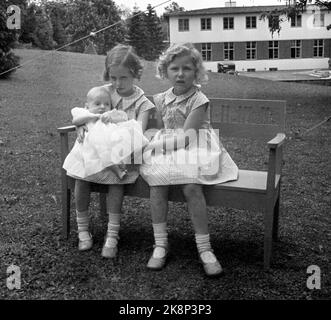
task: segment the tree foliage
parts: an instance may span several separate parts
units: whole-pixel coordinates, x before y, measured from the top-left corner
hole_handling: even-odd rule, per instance
[[[20,41],[24,42],[25,43],[33,43],[34,35],[35,31],[37,27],[37,21],[36,16],[37,6],[33,3],[31,3],[26,9],[26,10],[23,15],[22,29],[21,30]]]
[[[146,42],[145,47],[145,53],[143,57],[147,60],[153,60],[159,57],[160,53],[164,50],[164,44],[163,40],[165,39],[165,35],[163,33],[161,22],[155,11],[150,4],[147,7],[147,12],[144,16],[144,20],[147,32]]]
[[[68,36],[66,35],[65,30],[66,21],[65,19],[67,11],[67,7],[65,3],[50,1],[45,4],[47,13],[50,18],[53,30],[53,39],[55,48],[61,47],[67,43]]]
[[[282,8],[264,12],[261,14],[260,19],[269,19],[269,29],[272,34],[276,32],[279,34],[281,30],[281,23],[286,20],[289,20],[302,13],[307,10],[307,6],[309,5],[308,0],[294,0],[296,1],[289,2],[286,6]],[[316,0],[314,5],[321,9],[327,9],[329,12],[331,9],[331,2],[328,0]],[[326,26],[327,30],[331,29],[331,24]]]
[[[135,7],[131,17],[128,21],[128,43],[134,47],[138,55],[142,57],[147,60],[153,60],[157,58],[160,54],[164,48],[164,42],[165,36],[162,27],[161,21],[154,10],[151,5],[148,5],[146,12],[140,11],[138,7]]]
[[[171,4],[164,8],[166,14],[173,12],[182,11],[186,10],[183,8],[185,7],[178,6],[180,5],[176,2],[172,2]]]
[[[65,50],[77,52],[90,52],[89,48],[96,49],[97,54],[104,54],[119,42],[129,42],[141,57],[150,60],[157,58],[164,48],[165,32],[165,22],[160,19],[150,4],[144,12],[135,7],[133,14],[126,6],[118,7],[113,0],[40,0],[36,1],[20,0],[0,0],[6,3],[18,4],[22,12],[22,29],[16,32],[21,43],[30,43],[38,48],[50,50],[50,49]],[[173,2],[166,10],[184,10],[177,3]],[[127,22],[121,20],[127,17]]]
[[[50,18],[47,12],[46,11],[46,7],[42,6],[38,7],[35,13],[36,23],[36,28],[33,33],[32,38],[33,36],[33,43],[38,47],[42,49],[46,49],[48,50],[53,49],[54,45],[53,38],[53,26]]]
[[[134,10],[131,17],[129,17],[127,24],[127,41],[131,46],[135,48],[136,52],[139,56],[143,57],[145,53],[145,49],[147,34],[147,30],[144,19],[144,14],[138,7],[134,7]]]
[[[125,35],[125,30],[121,21],[120,12],[113,0],[69,0],[69,3],[67,15],[68,24],[66,31],[71,42],[81,38],[87,36],[91,33],[111,25],[117,24],[116,25],[106,30],[95,35],[94,42],[97,47],[97,52],[100,54],[104,54],[117,43],[122,41]],[[72,47],[73,51],[83,52],[87,42],[81,41],[76,43]]]

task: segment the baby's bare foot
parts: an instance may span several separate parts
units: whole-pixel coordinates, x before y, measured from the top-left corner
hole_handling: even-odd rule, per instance
[[[119,178],[122,180],[127,174],[128,173],[127,170],[122,170],[124,171],[120,171],[118,174]]]

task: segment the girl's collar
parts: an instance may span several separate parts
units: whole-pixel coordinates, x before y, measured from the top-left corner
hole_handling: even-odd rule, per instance
[[[140,88],[134,85],[134,92],[132,95],[125,97],[120,96],[117,92],[116,89],[113,88],[113,99],[114,107],[116,108],[121,100],[122,102],[123,100],[123,109],[126,109],[139,99],[140,97],[144,95],[144,91]]]
[[[165,103],[166,105],[175,101],[177,102],[175,103],[179,103],[185,100],[190,97],[197,92],[200,88],[199,86],[195,85],[185,93],[181,95],[178,95],[178,96],[173,93],[173,87],[167,90],[165,96]]]

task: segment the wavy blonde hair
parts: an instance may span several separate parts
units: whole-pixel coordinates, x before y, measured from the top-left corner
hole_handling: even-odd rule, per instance
[[[123,66],[129,69],[133,77],[140,80],[142,74],[143,66],[139,58],[135,52],[132,46],[128,45],[118,44],[108,52],[105,61],[105,68],[104,72],[103,77],[105,81],[110,81],[110,66]]]
[[[183,44],[174,44],[169,47],[161,57],[160,55],[159,61],[157,67],[157,76],[162,79],[167,79],[167,69],[169,65],[175,58],[190,55],[192,62],[196,69],[195,78],[197,84],[203,84],[207,82],[208,78],[207,73],[203,65],[202,57],[199,51],[190,43]]]

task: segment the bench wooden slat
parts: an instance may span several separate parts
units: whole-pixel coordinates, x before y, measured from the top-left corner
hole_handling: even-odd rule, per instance
[[[219,134],[221,138],[224,137],[248,138],[253,139],[257,139],[265,141],[269,140],[275,137],[279,132],[279,126],[277,125],[250,124],[226,123],[214,122],[213,120],[212,125],[213,129],[219,130]]]
[[[238,99],[224,98],[211,99],[211,118],[212,126],[220,130],[221,136],[240,137],[245,138],[262,139],[264,140],[274,138],[279,133],[285,132],[285,122],[286,102],[277,100]]]

